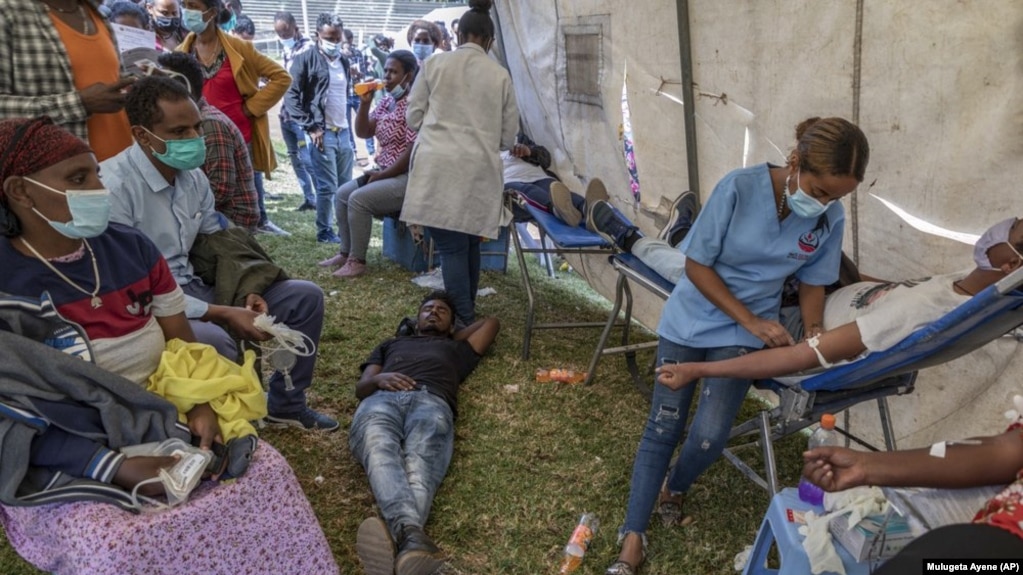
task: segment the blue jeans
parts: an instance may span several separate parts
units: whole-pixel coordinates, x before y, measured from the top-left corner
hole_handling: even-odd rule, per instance
[[[350,145],[348,130],[324,130],[322,151],[315,146],[309,147],[316,183],[316,216],[317,238],[321,240],[337,237],[331,224],[334,219],[333,212],[333,200],[335,193],[340,186],[351,180],[354,163],[354,153]]]
[[[549,177],[531,182],[505,182],[505,188],[515,190],[531,202],[543,207],[548,213],[553,213],[550,190],[551,184],[558,180]],[[582,214],[586,214],[585,198],[572,192],[571,196],[574,207]],[[523,208],[513,204],[513,213],[517,221],[524,221],[532,219]]]
[[[322,290],[314,283],[302,280],[284,280],[275,282],[261,294],[268,306],[268,314],[275,317],[276,321],[305,334],[318,346],[322,329],[324,304]],[[269,381],[268,412],[275,416],[290,416],[300,414],[306,405],[306,390],[311,384],[316,361],[316,354],[306,357],[299,357],[290,372],[293,382],[294,390],[287,390],[284,375],[275,370]],[[221,355],[233,361],[238,361],[237,344],[230,334],[217,324],[190,318],[190,323],[197,341],[214,346]],[[187,295],[212,303],[214,299],[214,288],[196,281],[181,286]]]
[[[264,195],[265,197],[265,192],[263,180],[263,173],[255,169],[253,171],[254,186],[257,193],[257,203],[259,215],[259,220],[258,225],[262,226],[268,222],[268,217],[266,213]],[[251,142],[247,143],[250,159],[253,155],[252,144]]]
[[[286,145],[290,161],[303,193],[305,203],[312,205],[316,204],[315,186],[308,143],[304,129],[297,122],[280,118],[282,136]]]
[[[440,397],[425,390],[413,391],[378,391],[361,401],[352,420],[349,444],[352,453],[363,465],[377,503],[393,537],[397,538],[402,524],[424,527],[429,515],[434,495],[443,480],[452,457],[454,437],[453,413],[447,403]]]
[[[695,382],[675,392],[660,383],[655,383],[650,413],[635,459],[630,489],[630,495],[623,532],[645,533],[671,458],[685,428],[688,413],[697,388]],[[717,460],[726,445],[733,421],[744,400],[751,381],[727,378],[707,378],[702,381],[698,406],[676,464],[668,479],[668,490],[678,493],[685,492],[706,469]],[[745,354],[750,348],[736,346],[704,349],[679,345],[661,337],[658,346],[658,365],[675,362],[717,361]]]
[[[466,326],[475,322],[475,303],[479,282],[481,266],[481,242],[479,237],[461,232],[429,227],[428,229],[440,256],[445,289],[454,302],[456,315]]]

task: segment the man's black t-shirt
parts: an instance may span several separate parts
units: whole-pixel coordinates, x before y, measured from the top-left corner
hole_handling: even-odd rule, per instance
[[[426,387],[427,391],[441,397],[449,404],[453,413],[457,413],[456,403],[459,386],[475,368],[481,358],[467,341],[456,341],[450,337],[438,336],[405,336],[386,340],[373,350],[365,363],[360,366],[363,371],[367,365],[380,365],[382,372],[397,372],[412,378],[416,382],[417,388]]]

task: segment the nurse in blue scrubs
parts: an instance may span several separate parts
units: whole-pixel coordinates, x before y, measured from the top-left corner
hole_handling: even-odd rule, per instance
[[[824,287],[838,280],[845,215],[839,199],[853,192],[863,179],[869,156],[869,145],[860,128],[841,118],[810,118],[796,127],[796,145],[784,167],[762,164],[732,171],[718,183],[680,248],[686,255],[685,272],[663,309],[659,327],[658,364],[724,360],[761,348],[792,345],[793,339],[777,319],[784,280],[792,274],[800,280],[800,305],[807,337],[820,332],[823,315]],[[692,483],[720,456],[751,380],[718,378],[702,380],[698,406],[677,462],[666,479],[670,461],[682,434],[698,387],[692,384],[676,391],[656,382],[650,413],[635,459],[626,519],[620,531],[622,547],[619,559],[606,570],[607,575],[633,575],[645,558],[646,530],[655,504],[667,524],[683,519],[681,503]]]

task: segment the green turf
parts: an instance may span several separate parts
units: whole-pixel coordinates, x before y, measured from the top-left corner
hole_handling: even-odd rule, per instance
[[[534,339],[531,360],[520,359],[526,302],[514,255],[505,274],[485,272],[480,287],[495,287],[497,294],[479,299],[478,314],[499,317],[503,326],[498,342],[461,391],[454,461],[436,499],[427,530],[450,556],[450,574],[530,574],[555,572],[563,547],[582,511],[596,512],[602,524],[578,574],[599,574],[616,556],[616,529],[624,517],[633,457],[647,415],[647,402],[634,390],[621,357],[605,358],[591,387],[533,382],[535,370],[542,367],[586,368],[598,336],[598,330],[539,331]],[[343,574],[361,573],[353,544],[358,523],[376,511],[365,475],[347,448],[347,430],[357,404],[353,394],[359,364],[375,345],[392,333],[400,316],[411,314],[426,290],[409,282],[412,274],[381,258],[379,223],[375,226],[367,276],[347,281],[336,280],[315,263],[332,254],[333,247],[315,243],[314,213],[292,211],[301,202],[294,179],[286,164],[268,184],[268,191],[285,194],[285,200],[267,202],[272,220],[295,235],[288,238],[260,236],[262,243],[291,276],[316,281],[327,295],[325,324],[310,404],[338,417],[343,427],[336,434],[312,435],[290,430],[267,430],[262,437],[287,456],[316,512]],[[646,575],[733,573],[733,557],[753,541],[769,497],[725,462],[718,462],[693,487],[685,510],[696,520],[686,527],[666,529],[652,522]],[[542,321],[561,319],[603,321],[610,307],[570,272],[550,281],[533,262],[530,271],[540,289]],[[795,484],[804,439],[798,437],[781,442],[776,449],[784,484]],[[15,554],[4,537],[0,537],[0,574],[21,575],[37,572]],[[742,416],[751,417],[758,405],[749,399]],[[743,453],[759,465],[758,449],[743,449]]]

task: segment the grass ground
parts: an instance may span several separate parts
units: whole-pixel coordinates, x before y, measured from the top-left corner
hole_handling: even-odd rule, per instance
[[[616,556],[616,529],[624,517],[633,458],[649,405],[633,388],[621,357],[605,359],[599,367],[595,384],[588,387],[533,382],[534,371],[542,366],[585,368],[598,336],[595,330],[540,331],[534,338],[531,360],[520,359],[525,302],[519,271],[512,256],[507,274],[486,271],[480,285],[496,288],[497,294],[479,299],[478,314],[501,318],[503,329],[495,347],[464,386],[460,396],[455,453],[449,473],[438,493],[427,530],[450,555],[450,573],[475,575],[555,573],[565,543],[582,511],[596,512],[602,524],[578,574],[599,574]],[[399,318],[412,314],[426,290],[409,282],[412,274],[381,258],[378,223],[369,255],[370,274],[352,281],[339,281],[314,264],[332,253],[332,247],[316,243],[312,212],[293,212],[300,200],[292,173],[281,169],[267,190],[286,194],[285,199],[267,204],[274,222],[294,233],[290,238],[259,236],[264,245],[291,276],[319,282],[327,295],[326,318],[310,404],[339,418],[343,426],[337,433],[312,435],[290,430],[267,430],[262,436],[289,459],[325,531],[342,574],[362,573],[353,547],[357,525],[376,510],[364,473],[347,448],[347,431],[357,404],[353,394],[359,364],[376,344],[392,334]],[[753,541],[769,497],[728,464],[720,460],[692,488],[686,510],[696,521],[683,528],[666,529],[651,523],[649,559],[644,574],[732,574],[734,556]],[[593,297],[585,283],[568,273],[550,281],[537,265],[530,271],[540,284],[544,321],[569,318],[603,321],[610,306]],[[805,440],[798,436],[777,445],[783,484],[794,485]],[[23,575],[36,573],[0,536],[0,574]],[[758,406],[749,399],[742,416],[750,417]],[[759,465],[758,448],[742,451]]]

